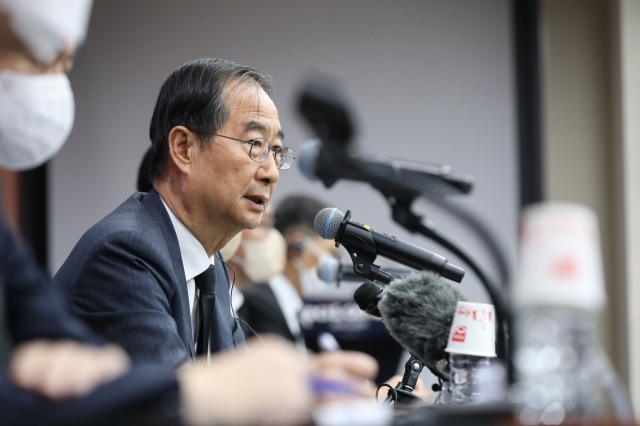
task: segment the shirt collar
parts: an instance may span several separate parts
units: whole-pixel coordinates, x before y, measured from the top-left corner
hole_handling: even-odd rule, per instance
[[[175,231],[179,244],[186,282],[190,280],[206,270],[210,265],[214,264],[215,255],[208,258],[206,251],[200,242],[196,238],[175,215],[161,197],[163,204],[167,211]]]

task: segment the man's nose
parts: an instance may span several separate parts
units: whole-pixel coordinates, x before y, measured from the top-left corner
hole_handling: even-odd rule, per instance
[[[277,182],[279,178],[279,170],[277,167],[274,156],[272,152],[270,152],[267,158],[261,165],[258,170],[259,175],[258,179],[268,184],[272,184]]]

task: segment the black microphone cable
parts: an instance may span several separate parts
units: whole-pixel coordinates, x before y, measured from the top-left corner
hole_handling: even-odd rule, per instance
[[[232,298],[233,292],[236,276],[236,272],[234,268],[225,261],[223,259],[222,261],[225,265],[233,271],[234,276],[232,282],[231,282],[229,299],[230,305],[230,310],[235,321],[238,321],[246,325],[250,330],[262,343],[266,345],[266,343],[254,329],[245,321],[236,316],[235,310],[232,303]]]

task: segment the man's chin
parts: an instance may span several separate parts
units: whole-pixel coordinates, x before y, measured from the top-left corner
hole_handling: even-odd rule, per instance
[[[249,230],[255,229],[259,226],[262,219],[263,213],[259,213],[251,212],[251,213],[246,215],[242,225],[243,229],[251,229]]]

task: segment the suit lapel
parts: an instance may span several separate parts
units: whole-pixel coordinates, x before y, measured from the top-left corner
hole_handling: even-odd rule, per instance
[[[178,302],[182,308],[183,315],[178,319],[174,317],[177,323],[179,332],[183,341],[188,348],[189,353],[192,359],[195,355],[190,315],[189,303],[187,287],[184,269],[177,237],[170,218],[162,201],[158,193],[154,189],[143,198],[142,202],[149,211],[151,215],[160,228],[170,254],[174,272],[177,291]]]

